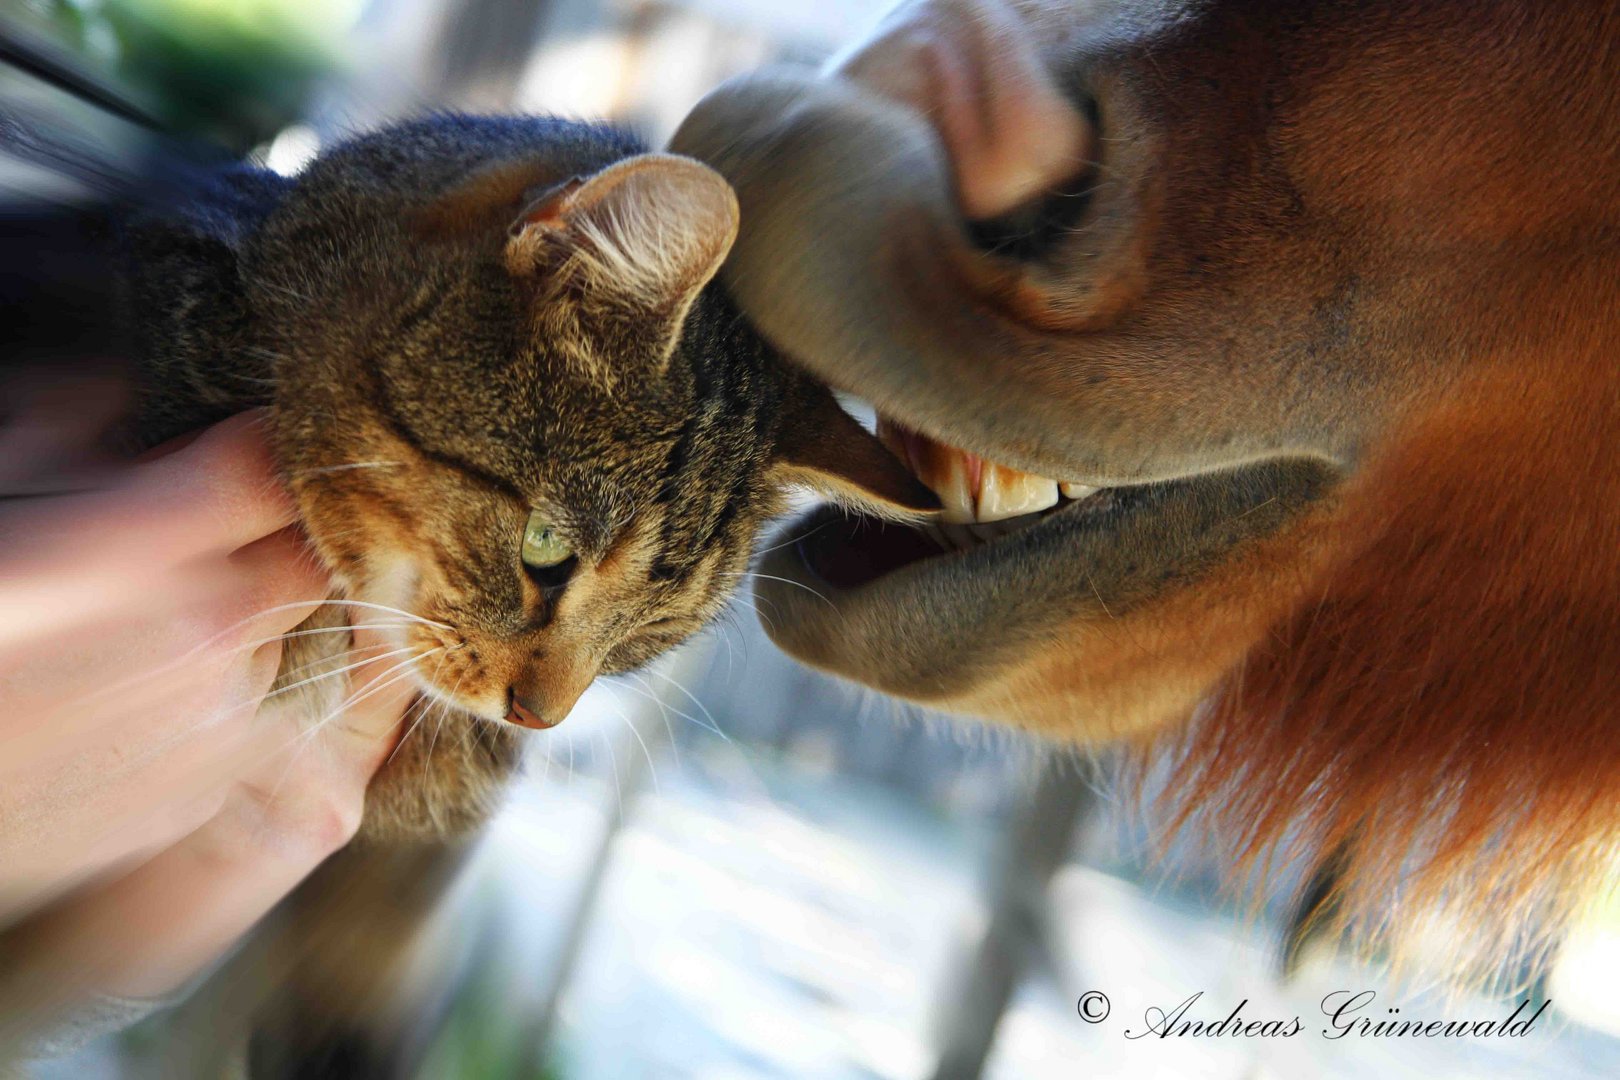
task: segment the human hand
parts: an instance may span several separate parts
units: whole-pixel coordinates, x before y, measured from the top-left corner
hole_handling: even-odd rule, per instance
[[[350,674],[356,706],[313,736],[260,705],[277,672],[283,635],[325,601],[330,585],[292,525],[295,510],[275,479],[258,416],[246,415],[219,424],[180,449],[122,471],[91,493],[13,503],[0,517],[0,606],[8,615],[0,631],[0,921],[58,902],[15,934],[16,962],[69,975],[79,991],[133,995],[165,994],[207,964],[358,827],[367,782],[393,745],[410,688],[394,685],[362,697],[376,671],[366,664]],[[359,658],[383,648],[360,632],[354,643]]]

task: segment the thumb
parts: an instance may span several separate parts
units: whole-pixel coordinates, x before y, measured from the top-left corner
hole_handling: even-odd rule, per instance
[[[356,630],[353,643],[358,655],[375,657],[351,673],[346,706],[327,726],[327,752],[335,764],[346,771],[352,769],[359,779],[367,782],[394,750],[405,733],[405,715],[420,696],[420,679],[416,670],[417,652],[399,654],[396,645],[372,630]]]

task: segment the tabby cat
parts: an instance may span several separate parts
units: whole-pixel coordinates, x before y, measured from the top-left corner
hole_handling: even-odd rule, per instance
[[[359,839],[292,898],[277,933],[320,937],[331,947],[272,948],[270,954],[320,960],[317,971],[280,970],[301,989],[281,1005],[281,1034],[261,1043],[261,1070],[312,1075],[319,1067],[296,1045],[312,1018],[367,996],[352,980],[386,973],[383,959],[352,955],[357,936],[403,937],[454,861],[453,840],[482,822],[517,758],[518,728],[555,726],[598,673],[632,670],[687,638],[716,614],[746,569],[756,534],[795,483],[881,516],[913,518],[936,507],[935,499],[818,384],[788,365],[744,322],[712,279],[737,233],[737,200],[718,174],[691,159],[649,152],[611,128],[546,119],[438,116],[389,128],[335,147],[293,180],[239,165],[217,174],[181,206],[134,216],[122,230],[126,309],[141,366],[140,439],[148,444],[254,406],[269,406],[275,451],[312,543],[344,598],[381,623],[431,708],[451,711],[448,722],[417,725],[373,782]],[[349,661],[346,633],[290,638],[280,685],[336,671]],[[332,715],[346,690],[341,676],[310,682],[276,701],[316,718]],[[307,627],[344,626],[346,608],[330,604]],[[344,896],[344,922],[321,897]]]
[[[613,128],[552,120],[442,116],[390,128],[337,147],[294,180],[242,168],[222,174],[207,196],[169,216],[141,215],[127,229],[128,311],[143,366],[141,436],[150,443],[256,405],[272,406],[274,445],[312,542],[346,598],[410,613],[393,631],[394,646],[409,649],[424,693],[466,714],[483,765],[507,759],[514,724],[541,729],[558,724],[596,674],[634,669],[680,642],[713,618],[746,566],[757,531],[795,482],[891,518],[927,513],[935,499],[819,385],[783,363],[710,282],[737,232],[736,198],[718,174],[692,159],[646,152]],[[421,791],[413,765],[408,792],[391,792],[368,817],[367,832],[445,832],[485,808],[464,774],[444,778],[441,790]],[[283,667],[310,669],[312,649],[345,652],[328,634],[295,639]],[[461,771],[475,762],[436,760]]]

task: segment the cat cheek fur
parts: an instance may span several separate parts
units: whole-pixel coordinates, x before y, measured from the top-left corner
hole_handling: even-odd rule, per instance
[[[741,573],[716,551],[697,563],[685,590],[649,606],[648,580],[660,551],[661,515],[644,514],[624,528],[601,558],[586,558],[562,595],[546,600],[519,570],[515,557],[524,509],[434,487],[456,481],[428,462],[413,461],[395,446],[402,459],[395,469],[338,470],[316,467],[312,479],[295,485],[311,534],[329,561],[342,567],[343,596],[374,606],[356,612],[358,620],[382,629],[391,661],[399,663],[405,648],[417,659],[414,675],[435,699],[497,722],[516,715],[532,726],[551,726],[562,720],[612,655],[622,671],[626,645],[650,617],[695,629],[718,609],[724,591]],[[687,635],[664,632],[658,649],[633,651],[639,664]],[[514,698],[524,703],[527,718],[512,709]]]

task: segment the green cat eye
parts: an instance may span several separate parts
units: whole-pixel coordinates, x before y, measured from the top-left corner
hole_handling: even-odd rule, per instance
[[[543,569],[557,566],[572,557],[573,551],[567,542],[563,540],[539,512],[535,511],[530,516],[522,539],[521,556],[523,563],[534,568]]]

